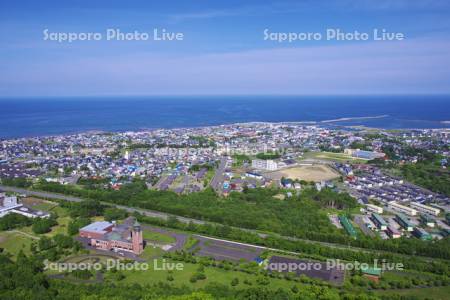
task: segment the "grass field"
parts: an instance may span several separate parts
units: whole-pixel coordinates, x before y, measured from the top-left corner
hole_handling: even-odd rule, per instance
[[[24,227],[11,231],[0,232],[0,248],[4,248],[4,251],[10,253],[15,257],[19,252],[22,249],[25,254],[30,254],[30,246],[33,241],[38,239],[42,236],[52,237],[57,234],[60,233],[66,234],[67,230],[67,226],[70,220],[66,209],[59,207],[57,203],[31,197],[23,198],[23,203],[37,210],[50,211],[56,213],[58,216],[57,220],[58,224],[52,228],[50,232],[42,235],[36,234],[32,231],[32,226]]]
[[[193,235],[189,235],[189,236],[184,246],[183,247],[184,250],[188,250],[190,249],[199,242],[199,240],[193,237],[191,236]]]
[[[184,285],[193,288],[201,288],[211,282],[217,282],[228,286],[234,278],[238,278],[239,282],[235,289],[240,289],[259,286],[256,281],[259,276],[237,271],[223,269],[215,267],[205,267],[204,272],[207,278],[204,280],[200,280],[194,283],[190,282],[190,278],[197,270],[199,266],[198,264],[183,263],[183,271],[176,270],[172,271],[164,270],[155,270],[154,266],[155,262],[160,268],[162,264],[162,259],[158,259],[158,260],[150,262],[149,270],[145,271],[124,271],[125,278],[122,282],[129,283],[148,284],[162,282],[169,283],[166,277],[170,274],[174,280],[170,282],[175,286],[181,287]],[[279,288],[283,288],[290,289],[293,285],[302,286],[302,284],[282,279],[275,279],[271,278],[269,284],[263,286],[275,290]],[[252,284],[250,285],[243,283],[246,279]],[[165,261],[171,263],[170,259]]]
[[[52,237],[58,234],[67,234],[67,227],[71,219],[68,215],[67,210],[61,207],[56,203],[51,202],[35,198],[26,198],[27,200],[26,204],[29,205],[35,209],[40,209],[46,211],[50,211],[57,214],[57,219],[58,225],[52,227],[50,232],[43,234],[35,234],[32,230],[32,226],[18,228],[17,231],[23,232],[22,237],[26,237],[27,234],[36,237],[37,239],[41,236]]]
[[[306,152],[302,159],[317,159],[330,160],[340,162],[348,162],[346,161],[363,163],[367,162],[367,160],[359,158],[352,157],[351,155],[343,154],[345,153],[324,152]]]
[[[89,264],[90,263],[106,263],[106,261],[112,259],[117,260],[118,258],[114,256],[110,255],[100,254],[88,254],[86,255],[78,255],[67,257],[66,258],[61,260],[62,262],[71,263],[79,263],[81,262]]]
[[[391,291],[375,291],[374,293],[377,295],[393,295],[395,294],[403,296],[413,296],[419,299],[428,299],[441,300],[445,300],[449,299],[450,291],[450,285],[445,287],[439,287],[421,288],[407,289]]]
[[[67,234],[67,227],[71,219],[70,217],[58,217],[57,219],[58,225],[54,226],[49,233],[46,233],[45,236],[52,237],[57,234]]]
[[[172,237],[168,235],[157,232],[146,230],[143,231],[143,236],[144,240],[147,240],[161,243],[168,244],[176,242],[174,241],[176,240]]]
[[[16,232],[0,232],[0,248],[4,248],[4,252],[11,253],[15,258],[21,249],[27,255],[31,253],[30,248],[31,243],[32,244],[33,240],[32,238],[27,236],[27,235]]]
[[[58,203],[48,201],[32,197],[21,198],[21,202],[27,206],[28,206],[36,210],[50,211],[51,210],[55,207],[58,206]]]
[[[139,257],[149,261],[156,258],[160,257],[164,254],[164,250],[158,247],[154,247],[150,245],[147,245],[144,249],[143,253],[139,256]]]
[[[71,218],[67,216],[62,216],[64,217],[58,217],[57,219],[58,225],[52,227],[50,232],[43,234],[35,234],[32,230],[32,226],[31,226],[20,228],[20,231],[39,237],[38,236],[54,237],[57,234],[67,234],[67,227],[71,219]]]
[[[294,179],[309,181],[313,181],[317,182],[329,180],[339,177],[340,175],[329,167],[325,165],[313,165],[311,166],[299,166],[291,168],[285,169],[265,174],[273,179],[280,179],[283,177]]]

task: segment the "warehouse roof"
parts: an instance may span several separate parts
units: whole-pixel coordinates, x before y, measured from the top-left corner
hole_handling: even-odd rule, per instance
[[[86,231],[100,233],[105,233],[107,228],[113,225],[112,223],[105,221],[97,221],[82,228],[79,230]]]

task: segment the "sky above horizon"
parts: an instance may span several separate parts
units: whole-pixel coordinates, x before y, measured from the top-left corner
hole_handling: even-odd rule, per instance
[[[450,94],[450,0],[344,0],[316,1],[310,0],[288,1],[115,1],[17,1],[0,1],[0,97],[24,96],[181,95],[263,95],[410,94]],[[62,42],[44,39],[46,28],[48,33],[101,33],[101,40]],[[318,40],[282,42],[271,39],[265,41],[265,29],[269,33],[319,33],[323,36]],[[124,33],[137,31],[149,34],[149,41],[129,41],[106,40],[107,29],[117,29]],[[327,29],[338,29],[347,33],[355,32],[368,33],[368,40],[326,40]],[[183,33],[183,41],[153,41],[153,31],[155,29]],[[393,41],[373,39],[373,29],[404,34],[405,39]]]

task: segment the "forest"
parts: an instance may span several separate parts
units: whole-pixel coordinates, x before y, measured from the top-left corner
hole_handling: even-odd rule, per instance
[[[354,199],[347,194],[325,189],[319,192],[312,189],[306,190],[296,196],[282,200],[272,197],[281,191],[274,189],[249,189],[242,193],[232,193],[227,197],[218,197],[213,190],[207,189],[201,192],[182,195],[167,191],[148,190],[142,181],[138,181],[125,185],[119,190],[87,190],[65,185],[40,181],[34,188],[41,190],[78,196],[87,199],[92,199],[112,203],[160,211],[187,217],[219,223],[224,225],[275,233],[280,235],[378,250],[448,259],[450,259],[450,253],[449,238],[439,241],[430,243],[415,239],[384,240],[360,235],[354,240],[331,224],[326,214],[331,204],[341,209],[341,213],[348,213],[357,206]]]

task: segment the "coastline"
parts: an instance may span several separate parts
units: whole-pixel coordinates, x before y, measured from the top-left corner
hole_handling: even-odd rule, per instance
[[[394,130],[399,131],[424,130],[431,130],[435,131],[450,130],[450,122],[446,123],[443,121],[439,123],[449,124],[449,127],[417,128],[392,128],[374,127],[361,124],[362,125],[351,125],[333,124],[336,123],[356,120],[375,119],[382,118],[382,116],[378,117],[366,117],[344,118],[340,118],[335,120],[317,121],[299,121],[277,122],[251,122],[253,121],[248,122],[228,123],[224,124],[200,126],[170,127],[139,128],[134,130],[115,130],[93,129],[67,132],[55,134],[45,134],[28,136],[8,137],[4,137],[0,136],[0,141],[7,140],[14,140],[38,138],[48,138],[59,137],[83,134],[91,135],[100,134],[121,134],[129,132],[140,133],[150,132],[160,130],[172,130],[195,129],[199,129],[213,127],[221,127],[238,125],[242,126],[246,126],[254,124],[292,125],[314,126],[327,128],[331,126],[335,129],[360,130],[374,130],[379,131],[383,130],[388,131]]]
[[[0,114],[0,139],[6,139],[28,137],[64,135],[93,131],[112,132],[139,131],[161,129],[190,128],[260,122],[311,125],[337,127],[363,126],[370,128],[397,129],[441,129],[450,128],[450,113],[447,108],[450,101],[450,96],[420,96],[344,97],[340,96],[314,97],[302,96],[294,97],[268,96],[229,97],[216,97],[210,101],[205,97],[184,97],[114,98],[114,101],[105,101],[110,98],[99,98],[65,99],[61,101],[54,99],[23,99],[19,101],[3,99]]]

